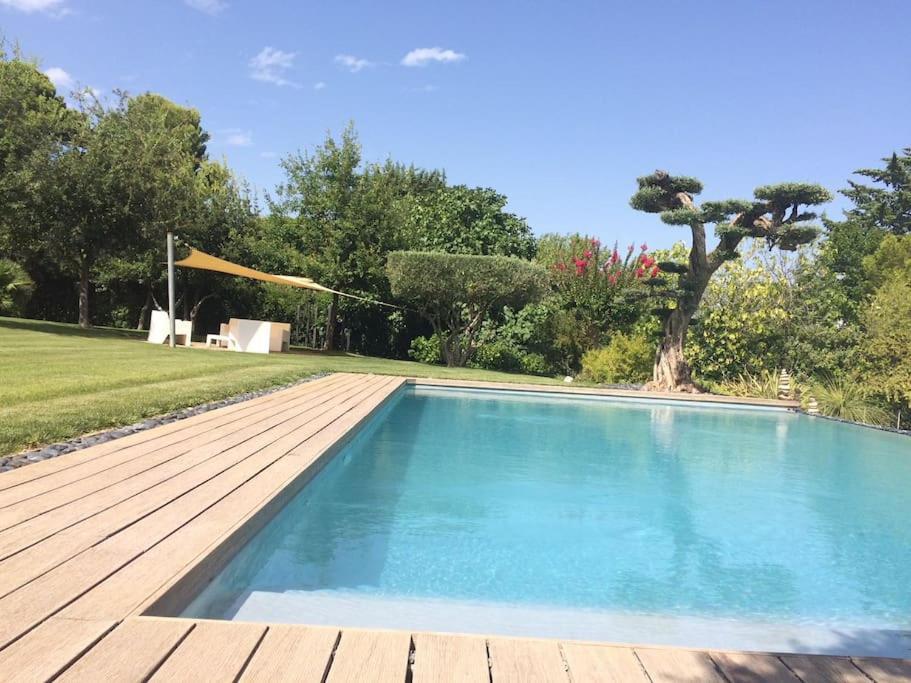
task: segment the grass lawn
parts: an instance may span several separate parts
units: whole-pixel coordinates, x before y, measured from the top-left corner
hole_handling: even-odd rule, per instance
[[[286,383],[318,372],[337,371],[550,384],[561,383],[555,379],[471,369],[453,369],[410,362],[345,354],[302,352],[266,356],[180,348],[173,350],[144,343],[145,333],[108,329],[83,330],[73,325],[0,317],[0,455],[90,432],[135,422],[147,417],[257,389]]]

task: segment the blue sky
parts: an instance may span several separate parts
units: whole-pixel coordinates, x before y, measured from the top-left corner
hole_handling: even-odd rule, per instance
[[[705,198],[748,197],[756,185],[785,180],[813,180],[837,191],[853,171],[911,143],[911,3],[906,0],[821,0],[597,2],[303,2],[256,0],[0,0],[0,31],[42,62],[64,88],[71,83],[109,90],[153,91],[200,110],[213,139],[209,148],[262,191],[280,181],[279,156],[320,143],[327,129],[337,132],[350,120],[355,120],[368,160],[393,159],[446,170],[451,182],[494,187],[510,197],[510,209],[526,217],[537,232],[583,230],[606,240],[667,246],[684,234],[628,207],[635,177],[659,168],[702,178]],[[845,203],[837,200],[827,210],[838,216]]]

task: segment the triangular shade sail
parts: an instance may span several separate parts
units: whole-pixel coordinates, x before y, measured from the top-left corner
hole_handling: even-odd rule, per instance
[[[236,264],[192,248],[188,257],[175,262],[177,266],[214,271],[263,281],[278,284],[330,293],[335,291],[318,284],[309,278],[271,274]]]

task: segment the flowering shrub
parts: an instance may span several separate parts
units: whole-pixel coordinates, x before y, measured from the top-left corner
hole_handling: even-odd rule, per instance
[[[582,358],[582,378],[589,381],[612,384],[619,383],[641,383],[650,379],[655,352],[655,346],[642,334],[627,335],[620,333],[613,336],[606,346],[588,351]]]
[[[541,238],[538,258],[549,270],[552,285],[563,309],[571,314],[579,354],[572,363],[576,367],[582,352],[603,343],[613,333],[626,330],[643,315],[644,309],[643,295],[645,291],[644,283],[662,274],[654,254],[649,252],[647,244],[631,245],[622,250],[616,245],[606,250],[598,239],[582,235],[562,236],[550,235]]]

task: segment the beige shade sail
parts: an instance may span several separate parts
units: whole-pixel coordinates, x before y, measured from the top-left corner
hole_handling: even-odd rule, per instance
[[[175,262],[176,266],[214,271],[237,276],[278,284],[330,293],[337,293],[332,290],[321,285],[308,278],[293,276],[278,275],[267,273],[243,266],[225,260],[205,253],[192,247],[190,254],[185,258]]]
[[[296,276],[270,274],[247,267],[213,256],[191,247],[190,255],[185,258],[175,262],[176,266],[213,271],[288,286],[335,294],[377,305],[393,308],[402,308],[402,307],[391,304],[337,291],[323,286],[308,278]]]

